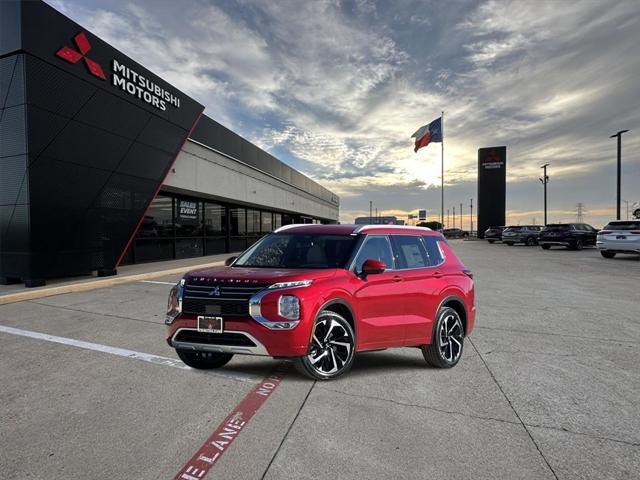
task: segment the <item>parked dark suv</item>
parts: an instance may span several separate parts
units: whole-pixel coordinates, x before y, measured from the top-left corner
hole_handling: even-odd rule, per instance
[[[461,229],[459,228],[447,228],[442,230],[443,235],[447,238],[466,238],[469,236],[469,232]]]
[[[538,242],[543,249],[548,249],[552,246],[564,246],[571,249],[580,250],[585,246],[595,245],[598,231],[593,227],[587,224],[581,223],[568,223],[566,224],[550,224],[545,227],[540,234]]]
[[[523,226],[508,226],[502,233],[502,242],[510,246],[511,246],[517,243],[522,243],[528,246],[533,246],[537,244],[540,233],[542,229],[542,226],[536,225],[525,225]]]
[[[449,368],[457,364],[462,353],[464,340],[472,331],[475,317],[474,288],[471,272],[466,269],[442,235],[427,228],[373,225],[287,225],[266,236],[225,267],[207,268],[189,272],[171,291],[168,304],[166,339],[185,363],[194,368],[208,369],[222,367],[236,354],[246,354],[293,358],[297,369],[314,379],[325,380],[337,377],[350,369],[355,352],[400,347],[420,347],[427,363],[440,368]]]
[[[485,229],[484,235],[485,239],[490,243],[494,243],[502,240],[502,233],[506,227],[504,226],[490,226],[486,231]]]

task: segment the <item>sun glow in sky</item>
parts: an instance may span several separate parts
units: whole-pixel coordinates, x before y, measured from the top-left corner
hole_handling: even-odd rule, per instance
[[[412,1],[323,1],[303,2],[244,0],[207,1],[203,0],[47,0],[55,7],[205,105],[207,114],[339,194],[341,198],[341,221],[350,222],[355,216],[368,215],[369,199],[385,214],[407,215],[425,207],[434,218],[440,210],[440,144],[433,144],[414,154],[410,134],[445,111],[445,210],[476,197],[477,148],[498,145],[507,145],[507,206],[509,223],[542,221],[541,163],[550,163],[549,205],[551,221],[573,221],[577,202],[587,205],[586,221],[599,228],[615,214],[615,142],[607,137],[621,129],[631,130],[624,138],[623,199],[640,203],[640,43],[640,3],[636,1]]]

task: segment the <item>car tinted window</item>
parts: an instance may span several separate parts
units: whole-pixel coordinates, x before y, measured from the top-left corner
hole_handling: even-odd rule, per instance
[[[622,221],[618,222],[612,222],[608,224],[604,227],[604,230],[625,230],[623,231],[632,230],[640,230],[640,221]]]
[[[547,232],[548,231],[565,231],[572,230],[572,229],[571,225],[565,224],[558,224],[556,225],[550,225],[546,227]]]
[[[438,265],[444,260],[442,254],[438,245],[438,240],[436,237],[426,236],[421,237],[427,253],[429,265],[433,266]]]
[[[363,244],[356,258],[355,264],[357,273],[362,271],[362,266],[367,259],[372,259],[381,261],[385,263],[387,269],[391,269],[395,268],[390,242],[387,236],[369,235],[365,239]]]
[[[427,253],[423,244],[418,236],[400,235],[394,235],[393,238],[394,249],[396,253],[396,257],[398,268],[419,268],[429,266],[429,261]]]

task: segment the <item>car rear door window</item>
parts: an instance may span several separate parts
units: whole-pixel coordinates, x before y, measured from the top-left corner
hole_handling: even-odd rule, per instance
[[[429,264],[431,266],[435,266],[441,264],[444,260],[440,247],[438,245],[438,238],[429,236],[422,236],[421,239],[427,253]]]
[[[402,269],[417,268],[423,268],[429,266],[430,264],[427,253],[423,244],[418,236],[402,235],[394,235],[392,237],[398,263],[398,268]]]

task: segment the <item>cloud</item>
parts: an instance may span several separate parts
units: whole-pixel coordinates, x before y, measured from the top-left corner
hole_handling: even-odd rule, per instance
[[[342,220],[349,221],[356,212],[367,211],[370,197],[384,210],[406,212],[424,208],[439,212],[440,145],[431,145],[414,155],[410,134],[445,111],[445,165],[446,201],[452,206],[475,196],[476,153],[479,146],[508,145],[508,205],[514,218],[540,211],[539,164],[551,162],[552,181],[571,192],[581,188],[581,201],[589,205],[594,222],[603,222],[611,206],[615,145],[607,136],[621,128],[640,131],[639,77],[640,7],[634,0],[611,3],[583,2],[464,1],[439,4],[439,8],[425,11],[423,3],[367,1],[269,2],[238,0],[233,2],[105,1],[51,0],[54,5],[206,106],[208,114],[338,193],[342,200]],[[640,137],[632,133],[625,138],[624,196],[640,196],[637,187],[640,164]],[[571,211],[575,199],[563,194],[556,197],[558,211]]]

